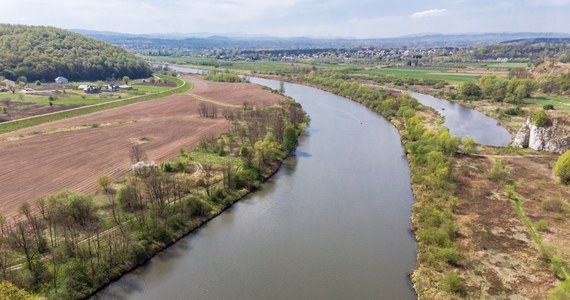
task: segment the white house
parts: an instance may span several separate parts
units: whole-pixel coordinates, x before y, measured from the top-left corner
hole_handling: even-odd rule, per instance
[[[55,79],[55,83],[60,84],[67,84],[69,82],[67,78],[60,76]]]

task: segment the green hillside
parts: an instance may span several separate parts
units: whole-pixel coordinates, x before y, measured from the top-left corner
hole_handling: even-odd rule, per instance
[[[59,76],[63,76],[71,80],[102,80],[110,78],[121,78],[126,75],[132,78],[141,78],[150,76],[152,70],[145,62],[125,50],[91,38],[64,30],[52,27],[15,25],[0,24],[0,75],[13,80],[23,75],[30,81],[41,80],[52,81]]]

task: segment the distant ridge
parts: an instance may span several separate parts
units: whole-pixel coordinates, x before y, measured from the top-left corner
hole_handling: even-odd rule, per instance
[[[532,39],[522,39],[506,41],[505,41],[500,44],[529,44],[527,45],[536,44],[546,43],[551,44],[569,44],[570,42],[570,38],[534,38]]]
[[[103,32],[84,30],[73,30],[73,31],[132,50],[157,49],[163,48],[192,49],[225,48],[250,49],[300,49],[323,48],[347,48],[373,46],[378,47],[440,47],[444,46],[455,47],[496,44],[508,41],[532,39],[551,39],[570,38],[570,34],[562,33],[540,33],[530,32],[508,33],[476,33],[442,34],[434,33],[420,34],[391,38],[366,39],[346,38],[277,37],[240,34],[225,35],[221,34],[195,33],[138,34],[124,34],[113,32]]]

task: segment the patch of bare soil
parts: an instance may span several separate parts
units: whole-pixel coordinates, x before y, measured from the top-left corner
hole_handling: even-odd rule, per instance
[[[548,263],[543,257],[532,240],[525,225],[519,218],[511,201],[506,194],[505,180],[497,182],[489,179],[488,175],[495,162],[493,158],[476,156],[472,157],[461,157],[456,160],[454,168],[458,183],[457,194],[460,200],[456,213],[460,234],[458,245],[464,257],[459,271],[466,280],[471,299],[546,299],[549,290],[559,283]],[[536,175],[535,161],[540,161],[544,158],[504,158],[503,162],[511,177],[532,181]],[[524,206],[527,214],[531,214],[532,208]],[[519,168],[523,165],[529,165],[525,172]],[[540,195],[545,191],[534,191]],[[551,180],[548,175],[546,180]]]
[[[216,136],[229,130],[231,123],[221,118],[216,119],[202,118],[198,116],[198,106],[203,102],[199,97],[210,99],[218,104],[208,103],[222,108],[229,105],[241,104],[246,101],[252,105],[262,106],[284,101],[283,97],[262,89],[258,85],[219,83],[209,82],[195,76],[189,76],[184,79],[195,83],[195,88],[185,94],[179,94],[155,100],[138,103],[79,117],[48,123],[6,134],[0,135],[0,161],[2,165],[0,175],[0,209],[8,216],[13,215],[23,202],[33,202],[35,198],[57,192],[63,189],[71,189],[86,193],[95,191],[97,178],[102,175],[108,175],[115,179],[130,169],[130,148],[132,143],[139,143],[150,159],[159,162],[167,160],[175,156],[180,148],[193,149],[203,136]],[[109,126],[88,126],[91,124],[104,124]]]
[[[570,232],[569,207],[570,191],[568,187],[561,184],[553,174],[552,169],[558,157],[552,156],[550,157],[544,157],[509,159],[508,162],[512,169],[512,174],[526,174],[523,176],[518,177],[516,191],[527,200],[523,204],[523,209],[533,223],[544,219],[547,223],[547,228],[540,232],[541,237],[546,244],[553,246],[557,253],[566,261],[570,261]]]

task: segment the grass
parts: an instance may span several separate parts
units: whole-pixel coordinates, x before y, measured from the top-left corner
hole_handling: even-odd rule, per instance
[[[515,192],[515,188],[514,185],[508,185],[507,191],[509,198],[513,201],[513,205],[518,215],[521,220],[526,226],[532,239],[535,243],[542,254],[550,263],[553,270],[558,276],[564,280],[568,280],[570,279],[568,274],[570,271],[565,261],[564,261],[552,251],[551,247],[548,247],[543,241],[537,231],[537,229],[525,213],[522,207],[523,197]]]
[[[230,70],[240,72],[273,73],[290,73],[293,69],[304,68],[311,68],[315,67],[319,69],[340,70],[348,70],[363,68],[355,64],[329,64],[302,62],[286,62],[262,60],[258,61],[233,61],[207,58],[185,57],[146,56],[142,57],[148,61],[163,62],[208,70]]]
[[[176,83],[177,87],[166,90],[161,92],[112,101],[63,111],[52,113],[6,122],[0,124],[0,134],[9,132],[49,122],[89,114],[95,112],[139,102],[151,100],[171,95],[188,91],[192,88],[192,84],[178,78],[164,75],[156,75],[162,79],[168,80]]]
[[[445,69],[434,69],[412,68],[382,68],[380,69],[358,70],[354,72],[354,74],[373,75],[388,75],[405,77],[430,79],[443,80],[453,83],[459,83],[472,80],[478,80],[478,75],[465,74],[457,73],[459,74],[452,73]]]
[[[104,92],[100,94],[86,94],[82,91],[78,90],[66,89],[66,94],[60,93],[53,96],[57,98],[52,101],[54,106],[61,105],[91,105],[109,102],[119,99],[148,94],[162,92],[172,88],[167,86],[158,86],[134,85],[135,90],[131,91],[113,92]],[[15,93],[16,94],[8,93],[0,93],[0,101],[5,100],[9,100],[16,103],[28,103],[45,106],[49,105],[49,96],[45,96],[25,94]],[[107,95],[104,97],[99,97],[102,95]]]
[[[211,153],[198,151],[192,152],[186,152],[182,158],[187,161],[198,162],[203,164],[207,164],[220,166],[227,165],[231,165],[235,167],[239,167],[243,165],[243,161],[240,157],[228,156],[221,156],[215,153]],[[181,159],[180,157],[177,159]]]
[[[570,111],[570,98],[559,96],[537,96],[539,97],[534,97],[529,99],[525,99],[524,102],[526,104],[535,104],[541,106],[549,104],[553,105],[555,109]]]
[[[528,68],[528,64],[523,62],[506,62],[502,63],[492,63],[477,65],[472,66],[472,68],[477,69],[481,69],[500,70],[504,70],[508,71],[517,68],[522,68],[526,69]]]

